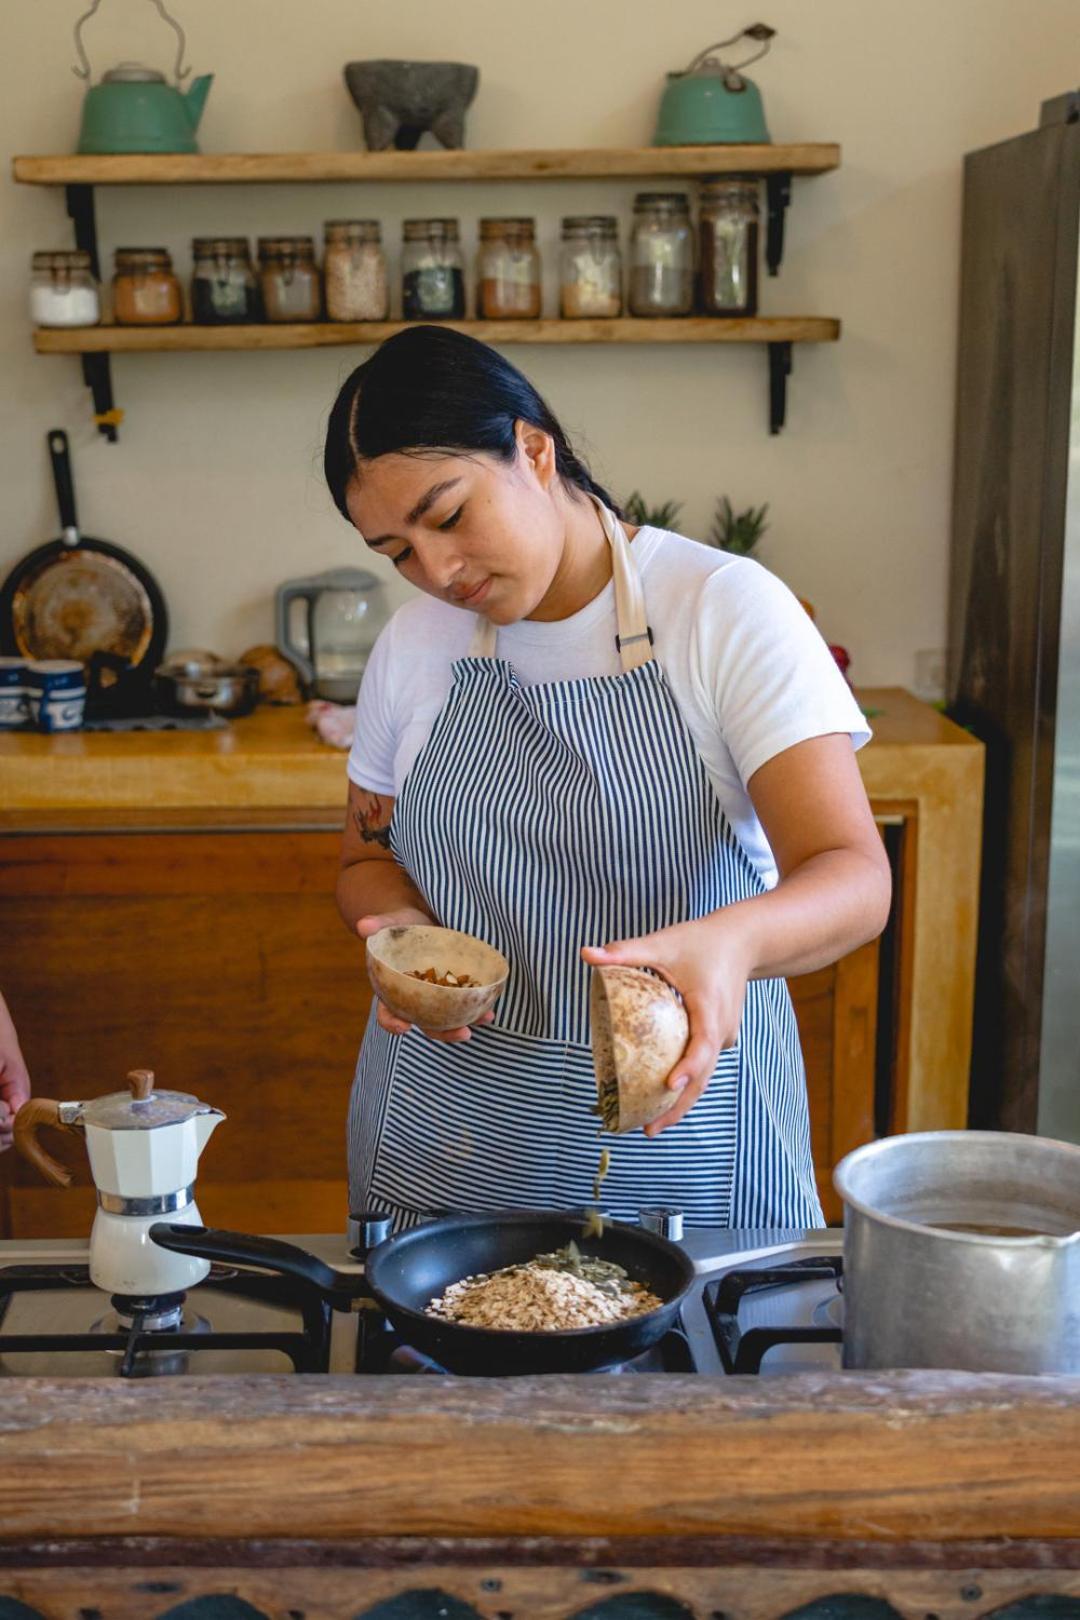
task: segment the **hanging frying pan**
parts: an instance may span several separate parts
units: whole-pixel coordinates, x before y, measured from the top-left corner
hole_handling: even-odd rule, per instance
[[[91,677],[89,711],[125,713],[150,711],[150,682],[165,648],[168,626],[164,599],[155,578],[133,555],[111,543],[80,534],[67,433],[55,428],[47,436],[62,531],[61,537],[35,549],[17,564],[0,589],[0,652],[35,659],[78,659],[87,665]]]

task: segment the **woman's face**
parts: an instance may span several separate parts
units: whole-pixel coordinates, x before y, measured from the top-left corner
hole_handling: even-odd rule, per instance
[[[496,624],[509,624],[529,616],[543,601],[552,584],[564,547],[566,498],[555,472],[553,441],[548,434],[518,422],[516,459],[509,464],[490,455],[388,454],[362,463],[347,492],[347,505],[352,522],[371,548],[390,558],[402,576],[421,591],[467,610],[481,612]]]

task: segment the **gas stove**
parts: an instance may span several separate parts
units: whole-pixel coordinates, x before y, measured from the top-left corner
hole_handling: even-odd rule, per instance
[[[213,1265],[209,1276],[186,1294],[134,1299],[101,1293],[89,1280],[86,1244],[76,1240],[0,1241],[0,1377],[235,1376],[284,1373],[439,1374],[443,1369],[399,1340],[371,1301],[360,1298],[349,1311],[334,1310],[302,1282],[237,1266]],[[842,1232],[687,1229],[680,1241],[694,1262],[696,1276],[673,1329],[643,1357],[593,1375],[682,1373],[719,1376],[742,1372],[773,1376],[802,1371],[840,1369],[842,1326]],[[344,1234],[289,1238],[339,1270],[363,1274],[363,1260],[354,1256]]]

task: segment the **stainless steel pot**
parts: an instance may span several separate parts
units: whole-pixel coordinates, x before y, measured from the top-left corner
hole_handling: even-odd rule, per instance
[[[956,1131],[920,1133],[885,1138],[854,1151],[837,1165],[833,1181],[844,1202],[844,1366],[854,1368],[947,1368],[1019,1374],[1080,1373],[1080,1146],[1014,1133]]]
[[[155,672],[154,683],[155,700],[159,709],[166,713],[180,716],[213,713],[228,717],[237,717],[251,712],[257,701],[260,671],[252,666],[230,665],[217,660],[200,665],[193,659],[163,663]]]

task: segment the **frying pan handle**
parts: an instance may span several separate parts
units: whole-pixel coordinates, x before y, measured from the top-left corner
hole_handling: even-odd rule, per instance
[[[150,1227],[150,1238],[164,1249],[205,1259],[256,1267],[292,1277],[313,1286],[325,1296],[357,1297],[368,1293],[365,1278],[361,1275],[336,1271],[316,1256],[298,1247],[275,1239],[180,1223],[158,1222]]]
[[[64,543],[76,547],[80,540],[68,436],[62,428],[48,431],[47,437]]]

